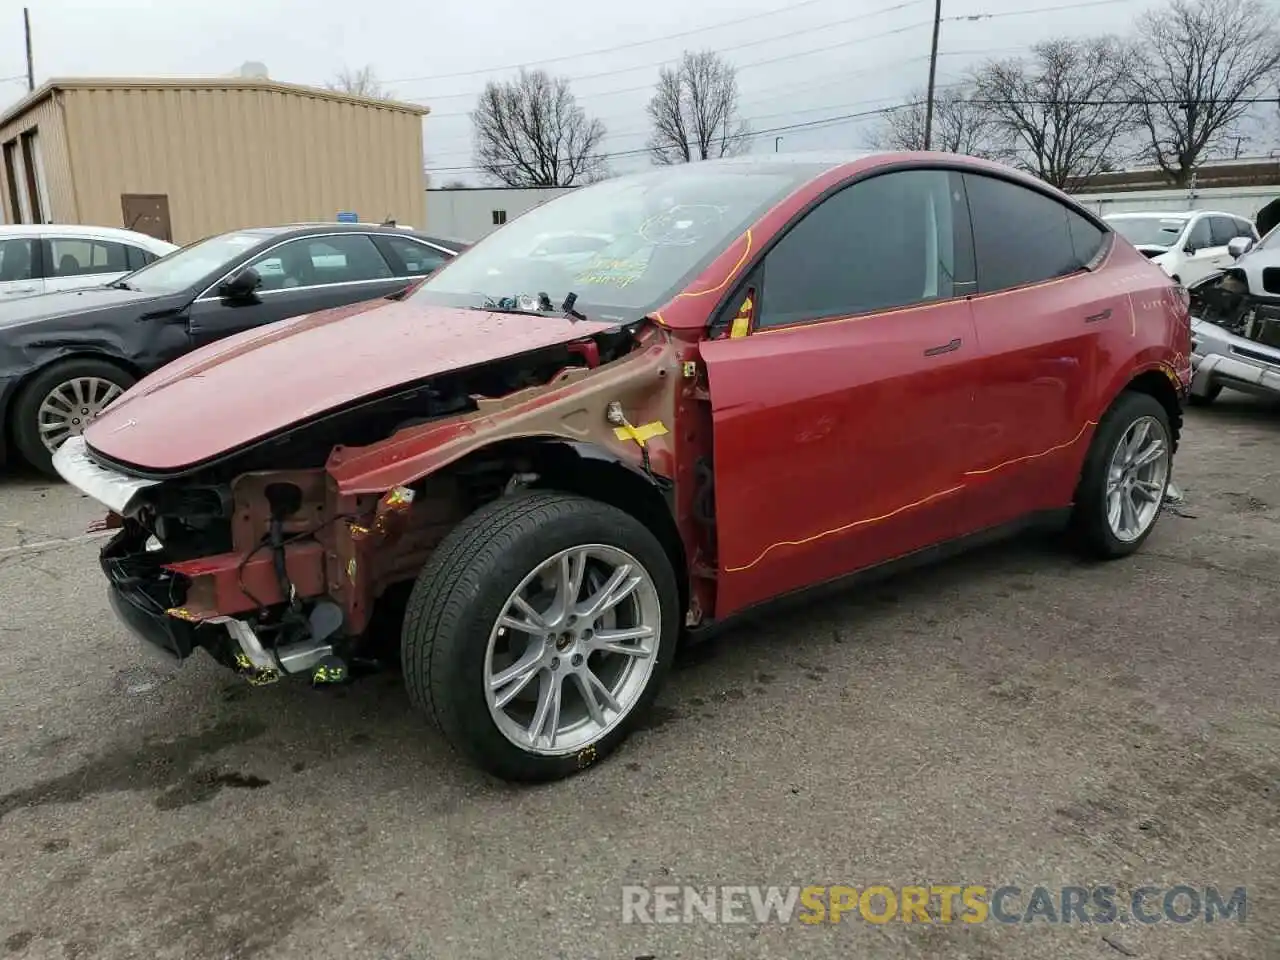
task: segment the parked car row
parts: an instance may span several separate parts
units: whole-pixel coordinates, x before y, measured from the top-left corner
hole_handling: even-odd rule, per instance
[[[769,155],[677,165],[602,181],[548,201],[493,232],[400,297],[406,279],[427,271],[431,241],[362,227],[242,231],[177,252],[107,288],[74,295],[91,310],[58,303],[51,326],[3,355],[7,367],[51,340],[110,345],[145,375],[78,434],[31,399],[21,401],[40,434],[62,430],[53,468],[109,511],[101,562],[116,613],[142,640],[180,661],[200,650],[257,684],[293,677],[328,684],[398,656],[411,697],[462,754],[497,776],[520,781],[564,777],[602,760],[646,717],[681,639],[804,588],[938,556],[1038,523],[1065,525],[1078,545],[1099,560],[1131,555],[1155,528],[1167,493],[1191,371],[1187,292],[1092,213],[1037,179],[976,158],[931,154],[850,156]],[[23,395],[38,397],[106,374],[99,366],[47,374]],[[395,648],[381,646],[375,611],[407,609]]]
[[[0,426],[0,464],[6,459],[6,437],[25,461],[50,474],[52,454],[139,379],[191,351],[232,335],[303,314],[401,293],[460,252],[464,245],[393,226],[315,223],[238,230],[205,239],[180,249],[138,234],[101,228],[23,227],[0,235],[0,279],[25,268],[27,251],[46,278],[47,292],[0,301]],[[89,271],[100,261],[137,268],[117,273],[72,272],[71,259]],[[67,276],[51,274],[48,264],[64,266]]]

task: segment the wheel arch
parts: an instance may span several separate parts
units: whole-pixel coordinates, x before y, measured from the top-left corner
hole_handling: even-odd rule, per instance
[[[555,490],[575,494],[608,504],[629,514],[643,524],[658,540],[671,563],[680,594],[680,622],[691,600],[687,556],[673,508],[670,482],[649,473],[599,444],[556,437],[539,436],[503,440],[478,448],[442,470],[440,474],[463,473],[486,461],[504,463],[507,477],[528,488]]]
[[[1130,379],[1121,392],[1135,392],[1150,395],[1160,403],[1169,417],[1172,452],[1177,453],[1183,421],[1182,406],[1178,391],[1171,382],[1168,373],[1161,369],[1147,369]],[[1113,397],[1112,404],[1116,401]]]
[[[10,395],[6,407],[0,411],[0,427],[3,431],[4,447],[7,451],[15,449],[16,437],[13,415],[33,382],[51,368],[61,363],[79,360],[91,360],[111,364],[132,377],[135,381],[142,378],[143,372],[138,366],[121,357],[95,350],[71,348],[45,359],[20,377]]]

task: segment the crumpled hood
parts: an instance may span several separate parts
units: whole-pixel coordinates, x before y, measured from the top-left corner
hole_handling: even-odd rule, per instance
[[[616,328],[616,324],[572,320],[553,316],[512,315],[425,305],[407,301],[375,300],[282,321],[220,341],[193,352],[143,379],[99,416],[85,432],[86,445],[114,461],[154,472],[177,471],[271,436],[297,423],[342,407],[354,401],[437,375],[571,341]]]

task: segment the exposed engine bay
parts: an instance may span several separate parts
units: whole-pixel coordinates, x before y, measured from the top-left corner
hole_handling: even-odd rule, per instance
[[[179,660],[200,649],[259,683],[293,673],[309,674],[316,683],[342,681],[355,665],[377,661],[374,610],[393,587],[410,585],[436,546],[461,519],[515,487],[536,486],[548,475],[562,488],[595,471],[608,469],[620,496],[629,496],[628,482],[652,490],[669,489],[669,450],[657,443],[656,468],[647,445],[619,439],[631,428],[629,414],[638,424],[665,416],[674,393],[668,346],[656,330],[622,327],[580,340],[441,375],[327,414],[199,467],[149,485],[108,526],[120,528],[100,555],[117,614],[136,631]],[[423,433],[438,429],[446,438],[489,433],[494,441],[387,489],[366,478],[394,469]],[[574,391],[558,404],[547,397],[555,388],[573,383]]]
[[[1195,284],[1189,289],[1191,314],[1198,319],[1218,326],[1239,337],[1275,348],[1280,348],[1280,267],[1270,267],[1261,271],[1263,291],[1250,291],[1247,275],[1240,268],[1232,268]]]

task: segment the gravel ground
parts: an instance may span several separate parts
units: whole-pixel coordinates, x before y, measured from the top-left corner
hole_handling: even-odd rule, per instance
[[[0,958],[7,958],[486,958],[1010,958],[1273,958],[1280,956],[1280,615],[1280,410],[1227,394],[1210,409],[1192,411],[1176,472],[1187,502],[1166,515],[1140,555],[1115,565],[1085,566],[1041,539],[1011,543],[749,625],[682,656],[651,722],[609,761],[568,782],[523,791],[492,782],[454,760],[390,675],[341,691],[286,684],[255,691],[201,658],[176,672],[154,666],[109,615],[92,539],[72,540],[99,511],[66,488],[21,475],[0,479]],[[852,914],[839,924],[622,923],[623,884],[871,884],[1092,885],[1139,886],[1247,887],[1247,922],[1124,924],[872,924]]]

